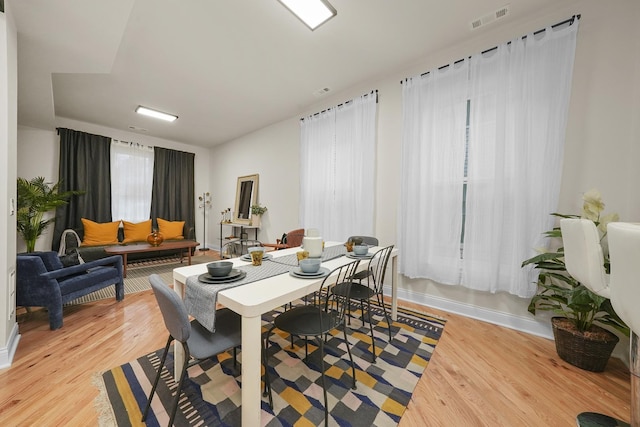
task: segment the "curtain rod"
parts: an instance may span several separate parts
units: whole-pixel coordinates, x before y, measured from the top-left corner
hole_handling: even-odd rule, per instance
[[[555,28],[562,25],[567,24],[572,25],[576,19],[580,20],[582,14],[578,14],[571,17],[555,24],[551,25],[551,28]],[[498,47],[498,45],[480,52],[483,54],[496,50]],[[464,58],[453,62],[454,65],[464,61],[465,59],[469,59],[472,57],[468,55],[468,58]],[[536,35],[546,31],[546,28],[543,28],[532,33]],[[439,70],[449,67],[452,64],[447,64],[437,68]],[[422,77],[429,74],[431,72],[429,71],[420,74],[420,77]],[[405,81],[411,77],[409,77],[400,81],[401,85]],[[528,37],[525,35],[521,37],[523,41]],[[507,44],[511,44],[510,40]]]
[[[321,114],[332,109],[333,108],[337,108],[350,103],[354,100],[350,100],[339,104],[335,107],[331,107],[321,111],[317,113],[315,113],[308,117],[320,115]],[[361,95],[365,97],[371,95],[375,93],[376,99],[376,103],[378,103],[378,90],[376,89],[377,90],[373,90],[369,93],[363,95]],[[300,121],[304,121],[305,117],[301,118],[300,117]]]
[[[134,146],[141,147],[149,149],[154,149],[154,146],[151,146],[135,142],[129,141],[120,140],[113,138],[111,138],[113,142],[125,144],[127,144],[130,146]]]

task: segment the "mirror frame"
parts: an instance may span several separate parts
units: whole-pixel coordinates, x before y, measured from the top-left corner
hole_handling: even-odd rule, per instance
[[[257,204],[258,194],[259,175],[256,174],[238,177],[237,181],[236,196],[234,208],[233,221],[235,223],[249,225],[251,221],[251,205]],[[248,212],[244,213],[245,212],[240,213],[240,205],[242,201],[245,205],[247,200],[249,201],[249,205],[247,206]],[[251,183],[251,193],[247,199],[246,194],[240,194],[246,189],[247,183]]]

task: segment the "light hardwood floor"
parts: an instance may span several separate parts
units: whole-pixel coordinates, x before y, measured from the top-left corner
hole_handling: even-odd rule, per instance
[[[456,315],[410,304],[402,304],[445,317],[447,321],[444,333],[401,421],[400,426],[575,426],[575,415],[583,411],[602,412],[628,421],[630,394],[629,372],[619,360],[611,359],[604,373],[592,373],[575,368],[559,359],[552,341]],[[19,318],[19,324],[22,337],[11,368],[0,371],[0,426],[97,426],[97,413],[92,404],[99,392],[92,383],[93,374],[125,363],[162,347],[168,337],[151,290],[126,296],[124,301],[107,300],[65,308],[63,328],[50,332],[45,312],[36,312]]]

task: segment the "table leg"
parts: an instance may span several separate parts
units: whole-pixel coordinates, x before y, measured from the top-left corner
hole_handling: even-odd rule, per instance
[[[397,290],[398,284],[397,261],[397,255],[392,258],[392,270],[391,274],[392,282],[392,298],[391,317],[393,321],[397,320]]]
[[[187,251],[188,257],[188,265],[191,265],[192,261],[192,257],[191,250],[189,247]]]
[[[122,255],[123,259],[123,277],[126,278],[127,276],[127,253],[123,253]]]
[[[261,316],[251,317],[246,317],[242,316],[242,387],[241,391],[242,399],[242,407],[241,411],[242,421],[242,426],[247,426],[252,427],[261,425],[261,360]]]

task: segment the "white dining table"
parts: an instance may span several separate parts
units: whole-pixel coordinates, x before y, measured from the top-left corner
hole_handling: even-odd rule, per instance
[[[256,426],[261,424],[261,315],[295,300],[316,291],[324,278],[314,279],[297,278],[285,273],[218,292],[218,303],[242,315],[242,346],[241,361],[242,383],[241,392],[242,406],[241,413],[243,426]],[[173,270],[174,291],[183,299],[188,277],[207,273],[206,264],[196,264],[190,266],[180,267]],[[391,289],[392,305],[391,316],[393,320],[397,320],[397,290],[398,284],[397,261],[398,250],[394,248],[391,254]],[[183,365],[184,355],[182,347],[177,342],[174,346],[174,376],[177,380],[180,375],[179,367]],[[346,256],[342,256],[322,263],[322,266],[331,270],[355,260]],[[283,250],[267,252],[276,259],[282,256],[294,254],[301,248],[292,248]],[[234,267],[252,264],[239,258],[229,260],[234,263]],[[364,269],[368,266],[369,260],[363,258],[358,269]],[[344,244],[341,242],[326,242],[325,247]],[[383,247],[372,247],[369,252],[374,253]]]

